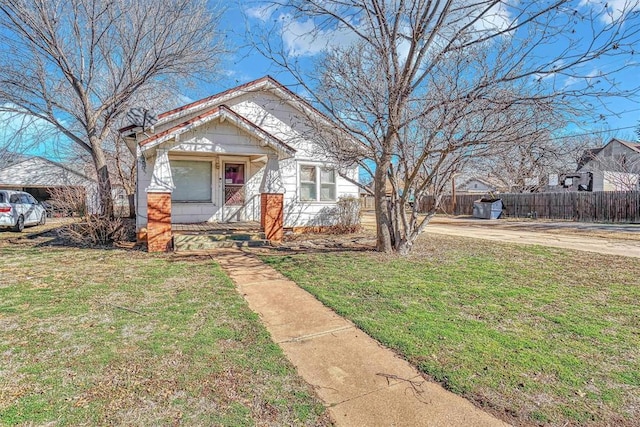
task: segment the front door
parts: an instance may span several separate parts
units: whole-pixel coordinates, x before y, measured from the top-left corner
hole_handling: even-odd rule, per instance
[[[224,197],[223,210],[223,221],[239,221],[243,219],[241,217],[242,211],[241,209],[245,203],[245,163],[229,162],[225,162],[223,173],[223,193]]]

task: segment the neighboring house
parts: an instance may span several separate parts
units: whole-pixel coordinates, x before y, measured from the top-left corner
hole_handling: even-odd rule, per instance
[[[91,196],[97,189],[95,181],[87,176],[64,165],[41,157],[31,157],[19,156],[15,162],[7,162],[5,167],[0,170],[0,188],[17,190],[31,193],[38,201],[45,201],[51,199],[51,193],[58,189],[78,189],[85,193],[86,206],[91,207],[93,203]]]
[[[268,76],[161,114],[152,127],[145,129],[133,125],[120,130],[128,144],[137,156],[136,224],[139,232],[146,228],[149,250],[166,250],[170,242],[171,224],[182,223],[246,221],[260,221],[268,237],[273,234],[273,240],[280,238],[282,227],[315,227],[333,224],[336,202],[342,196],[358,197],[357,168],[351,168],[340,174],[336,165],[330,162],[325,150],[311,139],[317,135],[310,121],[319,122],[331,127],[333,134],[348,142],[349,137],[340,131],[323,115],[294,93]]]
[[[491,182],[489,179],[477,177],[472,177],[462,181],[460,184],[456,184],[456,194],[483,194],[497,192],[498,190],[498,185]]]
[[[623,191],[638,190],[640,181],[640,143],[626,141],[614,138],[603,147],[587,150],[583,155],[578,164],[577,173],[592,173],[592,191]]]

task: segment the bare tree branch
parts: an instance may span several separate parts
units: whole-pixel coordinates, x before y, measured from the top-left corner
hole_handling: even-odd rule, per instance
[[[332,150],[336,161],[364,164],[372,161],[379,250],[407,253],[436,210],[420,216],[415,201],[427,193],[439,200],[456,174],[473,159],[509,151],[515,144],[523,153],[532,150],[540,154],[540,160],[551,155],[543,143],[568,121],[594,110],[594,104],[608,97],[636,94],[640,86],[622,87],[615,77],[616,67],[601,69],[596,76],[588,65],[607,59],[631,58],[640,39],[640,4],[635,0],[628,1],[621,10],[611,10],[608,5],[577,1],[521,2],[505,0],[393,0],[290,0],[271,2],[271,13],[282,19],[264,21],[270,37],[275,30],[283,36],[281,43],[257,37],[254,42],[263,53],[297,78],[319,107],[366,148],[363,155],[358,144],[337,143],[320,124],[315,131],[318,143],[328,141],[323,150]],[[300,46],[326,45],[320,53],[314,51],[315,73],[306,72],[300,65],[304,60]],[[310,32],[292,37],[291,24],[297,22],[312,23]],[[392,190],[391,198],[387,198],[386,189],[389,184]]]
[[[99,184],[101,205],[105,214],[112,215],[111,185],[105,149],[113,129],[126,111],[136,103],[148,103],[157,97],[156,91],[166,94],[168,88],[178,88],[184,81],[197,76],[212,76],[222,50],[216,28],[220,15],[203,0],[0,0],[0,43],[4,44],[0,58],[0,111],[28,115],[46,122],[91,154]]]

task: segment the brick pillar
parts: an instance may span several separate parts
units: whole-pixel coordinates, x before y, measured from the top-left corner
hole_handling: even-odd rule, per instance
[[[267,239],[274,243],[278,243],[282,241],[284,233],[283,226],[283,201],[284,195],[277,193],[261,193],[261,226]]]
[[[171,228],[171,193],[151,193],[147,193],[148,215],[147,234],[148,252],[166,252],[171,250],[172,229]]]

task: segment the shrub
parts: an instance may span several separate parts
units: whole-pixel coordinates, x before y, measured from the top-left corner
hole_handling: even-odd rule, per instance
[[[340,197],[337,203],[336,214],[337,220],[335,226],[333,227],[335,232],[340,233],[354,233],[360,230],[361,224],[361,214],[362,216],[360,200],[355,197]]]
[[[60,237],[75,244],[86,246],[101,246],[113,244],[115,242],[131,240],[132,231],[128,221],[118,217],[113,218],[100,215],[88,215],[83,217],[81,222],[66,225],[60,228],[58,232]]]
[[[62,226],[58,231],[59,237],[75,245],[88,246],[101,246],[113,244],[114,242],[131,240],[135,233],[130,221],[119,217],[112,217],[90,213],[87,207],[87,200],[94,200],[97,194],[88,194],[83,187],[68,187],[67,188],[57,189],[51,192],[51,204],[56,211],[61,212],[68,216],[79,216],[81,221]]]
[[[82,187],[64,187],[60,188],[54,188],[50,189],[50,198],[49,202],[53,215],[70,216],[85,216],[87,213],[87,196],[86,189]]]

